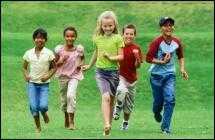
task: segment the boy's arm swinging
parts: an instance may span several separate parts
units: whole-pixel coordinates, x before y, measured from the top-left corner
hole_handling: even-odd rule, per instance
[[[50,63],[50,65],[49,69],[48,74],[44,75],[41,79],[42,82],[44,82],[51,78],[56,71],[56,64],[54,60],[53,59]]]
[[[28,71],[28,67],[29,63],[25,60],[24,59],[23,68],[23,72],[26,83],[27,82],[30,80],[29,72]]]

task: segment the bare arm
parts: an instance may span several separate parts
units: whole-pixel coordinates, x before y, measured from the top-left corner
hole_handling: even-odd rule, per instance
[[[54,60],[52,60],[50,64],[50,70],[49,68],[48,74],[44,75],[41,79],[42,82],[44,82],[51,78],[54,74],[56,71],[56,65]]]
[[[95,63],[97,59],[97,48],[93,53],[93,54],[88,65],[86,65],[82,66],[82,70],[87,70],[91,68]]]
[[[167,53],[164,58],[165,59],[161,60],[154,58],[153,59],[151,63],[160,64],[164,64],[168,63],[171,57],[170,53]]]
[[[111,61],[119,61],[123,60],[124,56],[123,58],[123,50],[124,49],[120,48],[119,47],[118,52],[116,56],[112,56],[107,53],[104,53],[104,57],[105,57]]]
[[[30,78],[28,70],[28,67],[29,63],[25,60],[24,59],[23,68],[23,74],[26,82],[27,82],[31,79]]]
[[[179,61],[180,73],[181,73],[184,80],[188,80],[188,75],[186,71],[185,72],[184,62],[184,58],[180,58]]]

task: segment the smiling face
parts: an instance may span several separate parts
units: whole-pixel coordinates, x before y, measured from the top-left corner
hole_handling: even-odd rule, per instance
[[[103,18],[101,22],[101,27],[105,35],[110,36],[114,31],[115,27],[115,23],[113,19],[111,18]]]
[[[64,37],[67,45],[73,45],[73,44],[76,39],[76,33],[75,32],[71,30],[67,30],[65,33]]]
[[[123,35],[124,40],[125,44],[130,44],[134,41],[135,37],[135,30],[134,29],[126,28],[125,29]]]
[[[173,31],[174,29],[174,25],[170,22],[169,21],[167,22],[162,26],[161,27],[161,32],[162,32],[164,36],[168,37],[172,36]]]
[[[41,50],[45,45],[46,40],[43,35],[39,33],[39,35],[38,33],[34,40],[36,47],[40,48]]]

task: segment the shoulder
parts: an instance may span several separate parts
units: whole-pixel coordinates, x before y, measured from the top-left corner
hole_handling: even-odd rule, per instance
[[[181,44],[181,39],[179,37],[173,36],[172,38],[176,43]]]
[[[60,44],[56,46],[54,50],[55,53],[59,53],[63,48],[63,46],[64,45]]]
[[[76,47],[78,51],[84,51],[84,48],[82,44],[78,44]]]
[[[132,47],[136,48],[140,48],[140,45],[136,43],[134,43],[133,42]]]
[[[34,48],[32,48],[30,49],[26,51],[25,50],[25,55],[28,55],[33,53],[34,52]]]
[[[164,40],[162,36],[159,36],[155,37],[152,41],[152,42],[157,43],[159,43],[163,41]]]
[[[122,40],[123,39],[121,35],[119,34],[114,34],[113,37],[114,38],[117,40]]]
[[[50,55],[54,54],[53,53],[53,51],[47,48],[44,48],[45,53],[49,54]]]

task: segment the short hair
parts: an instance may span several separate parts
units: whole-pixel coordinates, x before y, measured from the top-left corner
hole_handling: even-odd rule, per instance
[[[76,27],[70,26],[66,28],[65,28],[63,32],[63,37],[64,35],[65,37],[66,31],[70,30],[68,31],[74,31],[74,32],[77,39],[77,30],[74,28]]]
[[[118,21],[116,16],[114,12],[112,11],[103,11],[105,12],[101,13],[97,20],[97,25],[95,33],[97,35],[104,35],[104,31],[102,29],[102,19],[106,19],[111,18],[114,20],[115,27],[113,33],[116,34],[118,33]]]
[[[34,41],[35,39],[36,38],[38,34],[42,36],[45,40],[46,42],[47,40],[47,34],[46,30],[42,28],[40,28],[36,29],[33,33],[33,37]]]
[[[124,34],[125,29],[129,28],[127,29],[133,29],[134,31],[135,36],[136,34],[136,29],[135,25],[131,24],[128,24],[124,26],[122,30],[123,35]]]

